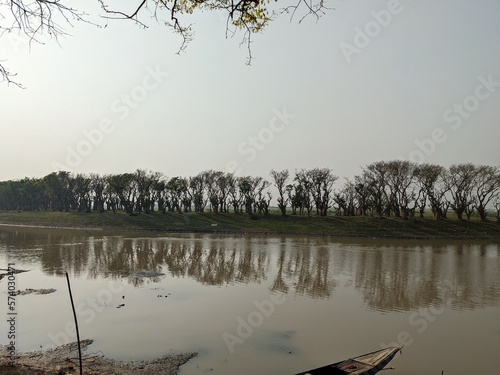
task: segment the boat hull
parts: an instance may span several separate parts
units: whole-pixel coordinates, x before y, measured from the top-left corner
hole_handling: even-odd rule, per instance
[[[389,347],[384,349],[379,350],[332,364],[296,374],[297,375],[374,375],[384,368],[394,357],[397,353],[401,351],[402,347]]]

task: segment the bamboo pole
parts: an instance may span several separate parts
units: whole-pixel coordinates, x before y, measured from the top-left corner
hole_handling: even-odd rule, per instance
[[[74,317],[78,345],[79,359],[80,375],[83,375],[82,362],[81,347],[79,333],[78,323],[72,295],[68,273],[66,271],[66,276],[68,287],[70,298],[71,303]]]

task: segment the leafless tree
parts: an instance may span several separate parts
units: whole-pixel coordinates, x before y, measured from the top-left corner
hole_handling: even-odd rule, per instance
[[[331,198],[333,190],[333,185],[338,178],[330,168],[315,168],[305,172],[311,184],[311,191],[315,204],[318,217],[319,216],[327,216],[327,211],[331,205]]]
[[[451,207],[455,213],[458,220],[462,220],[465,212],[469,218],[470,216],[470,207],[475,205],[473,191],[478,173],[476,167],[470,163],[465,164],[456,164],[451,166],[444,174],[444,182],[446,187],[449,192],[451,197],[448,201]]]
[[[203,212],[205,207],[207,203],[205,196],[206,184],[206,172],[202,172],[197,175],[193,177],[189,177],[189,193],[192,199],[194,206],[194,212]]]
[[[419,201],[422,191],[416,187],[416,164],[408,161],[395,160],[386,163],[388,174],[387,182],[390,192],[391,202],[394,204],[392,208],[396,216],[408,220],[413,213]]]
[[[238,177],[238,188],[244,204],[245,212],[250,215],[254,212],[258,202],[257,198],[262,191],[269,186],[269,183],[261,177],[244,176],[246,177]]]
[[[107,182],[114,195],[117,198],[114,204],[122,206],[127,214],[132,214],[135,204],[135,190],[133,184],[134,175],[130,173],[123,173],[125,174],[114,175],[108,176]]]
[[[216,213],[223,209],[225,204],[226,186],[226,178],[225,173],[221,171],[217,171],[209,170],[204,173],[204,177],[206,182],[206,186],[207,196],[210,203],[210,210]]]
[[[158,179],[154,181],[151,187],[153,200],[157,205],[158,211],[164,214],[166,213],[167,206],[166,203],[167,199],[166,194],[166,182],[169,180],[161,173],[158,174]]]
[[[493,199],[500,189],[500,172],[498,167],[495,167],[482,165],[476,167],[475,187],[474,191],[475,199],[475,207],[477,210],[480,220],[485,221],[487,216],[486,214],[488,205]]]
[[[189,211],[191,205],[192,199],[188,191],[189,185],[188,178],[179,177],[174,177],[169,180],[166,185],[167,196],[167,201],[166,203],[169,211],[176,211],[180,213],[183,211]]]
[[[138,169],[134,172],[133,185],[135,190],[135,194],[136,198],[135,207],[136,211],[140,213],[144,211],[147,214],[154,210],[154,206],[153,193],[152,189],[153,184],[161,178],[161,174],[144,170],[142,169]]]
[[[105,207],[104,207],[106,199],[106,179],[102,176],[95,173],[90,173],[90,187],[93,193],[93,210],[101,212],[101,213],[105,211]]]
[[[278,190],[279,195],[277,199],[279,208],[281,212],[282,216],[286,216],[286,211],[289,200],[285,195],[286,191],[287,182],[289,178],[289,171],[285,169],[279,172],[272,169],[270,173],[273,179],[274,184]]]
[[[367,215],[373,211],[373,207],[371,195],[370,190],[370,186],[369,182],[364,179],[363,175],[359,176],[354,176],[354,187],[356,194],[356,198],[358,202],[358,206],[359,214],[364,216]]]
[[[365,181],[366,187],[370,193],[373,209],[373,213],[378,216],[389,215],[391,205],[389,192],[387,187],[388,185],[388,171],[387,162],[383,161],[372,163],[363,168],[362,180]]]
[[[230,181],[234,178],[234,174],[229,172],[223,173],[221,172],[217,179],[217,183],[219,195],[220,209],[221,212],[228,212],[228,198],[230,186]]]
[[[493,201],[493,205],[496,211],[496,218],[499,222],[500,220],[500,192],[499,192],[494,196]]]
[[[72,197],[74,208],[76,208],[78,212],[91,212],[92,201],[91,197],[92,193],[91,184],[92,181],[90,177],[82,174],[78,174],[72,178],[73,182],[73,186]]]
[[[228,178],[228,197],[230,205],[234,208],[233,209],[234,213],[238,213],[241,211],[242,197],[239,192],[238,183],[239,178],[235,177],[232,173]]]
[[[337,214],[341,214],[345,216],[354,216],[358,212],[360,212],[359,208],[360,202],[358,199],[358,194],[357,194],[355,185],[351,180],[347,179],[344,185],[338,192],[334,194],[333,200],[338,205]]]
[[[296,182],[289,190],[292,194],[290,199],[292,204],[293,213],[296,213],[296,209],[298,208],[301,215],[303,214],[306,209],[308,217],[309,216],[313,207],[313,202],[311,188],[312,190],[312,185],[307,174],[306,170],[295,171],[294,181]]]
[[[445,218],[445,213],[444,211],[446,202],[444,198],[447,190],[443,182],[443,174],[445,170],[442,166],[425,163],[427,164],[422,164],[417,167],[415,172],[417,183],[422,193],[422,197],[426,198],[425,200],[429,202],[431,211],[432,211],[434,219],[439,220]],[[421,204],[420,209],[423,210],[425,206],[425,202]],[[423,211],[420,215],[423,216]]]

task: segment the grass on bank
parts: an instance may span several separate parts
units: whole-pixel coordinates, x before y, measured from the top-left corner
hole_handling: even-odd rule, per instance
[[[476,219],[459,221],[453,218],[437,221],[430,217],[414,218],[406,221],[393,217],[385,218],[357,216],[353,217],[337,216],[320,217],[316,216],[299,216],[289,215],[283,218],[279,213],[273,212],[269,216],[226,213],[221,214],[207,213],[179,213],[175,212],[143,214],[131,216],[122,211],[98,213],[39,211],[0,211],[0,224],[73,228],[120,230],[140,230],[169,232],[266,233],[275,234],[282,233],[289,234],[370,237],[421,238],[500,238],[500,222],[493,219],[483,222]]]

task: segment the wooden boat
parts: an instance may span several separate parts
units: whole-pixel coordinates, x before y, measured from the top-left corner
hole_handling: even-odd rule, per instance
[[[347,374],[354,375],[371,375],[375,374],[384,368],[402,348],[402,347],[390,347],[345,360],[311,370],[295,374],[298,375],[343,375]]]

